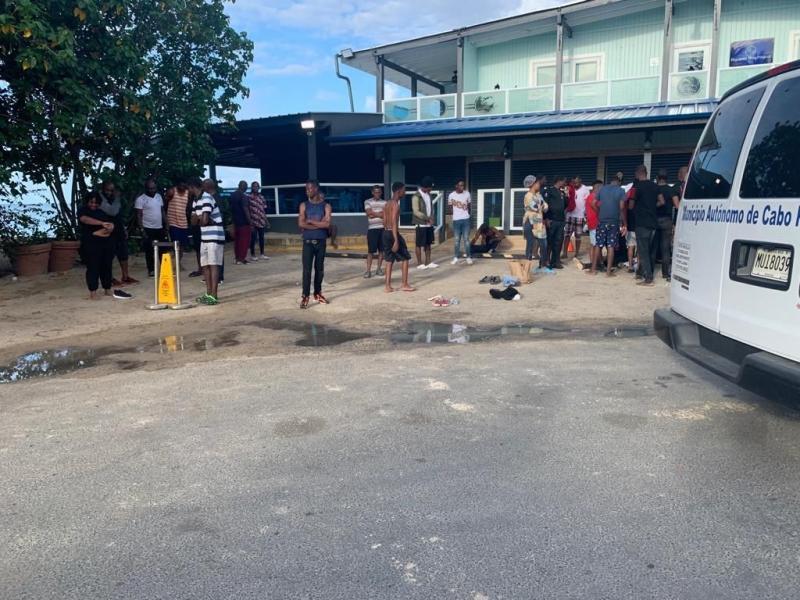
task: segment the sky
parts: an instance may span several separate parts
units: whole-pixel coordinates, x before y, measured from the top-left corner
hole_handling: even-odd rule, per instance
[[[349,111],[349,104],[345,82],[335,77],[334,55],[344,48],[361,49],[454,29],[495,19],[567,3],[563,0],[508,0],[494,3],[482,0],[316,0],[237,0],[226,8],[235,29],[246,32],[255,45],[254,60],[246,78],[251,95],[243,101],[238,117],[244,119],[311,111]],[[352,79],[356,111],[375,111],[375,78],[344,66],[343,73]],[[393,87],[387,90],[387,97],[400,93]]]

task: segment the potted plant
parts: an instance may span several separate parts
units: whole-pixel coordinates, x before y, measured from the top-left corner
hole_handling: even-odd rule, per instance
[[[29,276],[47,273],[51,246],[46,232],[41,229],[43,211],[39,206],[8,205],[0,206],[0,249],[11,259],[14,272],[19,276]]]
[[[80,244],[73,228],[69,225],[65,224],[63,220],[55,216],[49,221],[50,229],[53,231],[55,238],[52,242],[48,268],[49,272],[64,272],[73,268],[77,260]]]

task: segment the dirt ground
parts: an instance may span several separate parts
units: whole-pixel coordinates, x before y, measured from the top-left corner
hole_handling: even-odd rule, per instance
[[[661,279],[651,288],[637,286],[627,272],[614,278],[585,276],[571,261],[558,274],[537,276],[533,284],[521,286],[522,301],[514,302],[491,299],[488,286],[477,283],[485,275],[504,275],[510,271],[504,259],[476,259],[474,266],[450,265],[449,245],[434,252],[440,268],[421,272],[412,267],[411,280],[418,292],[385,294],[381,278],[363,279],[364,261],[351,258],[327,258],[325,292],[331,302],[330,306],[312,305],[306,312],[299,309],[301,267],[298,254],[275,254],[271,260],[235,267],[230,247],[226,256],[226,282],[220,289],[221,305],[214,307],[199,306],[187,311],[147,311],[146,307],[152,300],[154,283],[145,276],[143,255],[131,258],[132,274],[142,283],[125,288],[136,296],[127,302],[104,298],[93,302],[86,299],[83,269],[76,268],[66,274],[14,280],[8,276],[0,278],[0,366],[17,356],[32,351],[70,347],[89,348],[114,347],[118,356],[139,355],[113,364],[118,368],[146,367],[151,354],[157,356],[173,346],[192,343],[195,348],[217,346],[214,355],[267,355],[286,351],[299,337],[297,328],[309,323],[371,338],[404,329],[411,322],[456,323],[479,328],[519,324],[530,326],[554,324],[597,331],[612,330],[617,327],[650,326],[654,309],[668,304],[669,286]],[[200,279],[189,279],[183,271],[184,299],[193,299],[205,289]],[[458,306],[434,308],[428,298],[439,294],[460,299]]]

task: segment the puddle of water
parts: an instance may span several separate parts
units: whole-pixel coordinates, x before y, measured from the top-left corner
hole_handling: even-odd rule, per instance
[[[567,326],[521,325],[505,326],[488,329],[470,327],[460,324],[452,324],[421,322],[412,322],[401,331],[390,335],[390,340],[395,343],[406,344],[465,344],[497,339],[569,338],[579,339],[587,337],[615,337],[619,338],[640,337],[651,335],[651,331],[644,327],[616,328],[610,331],[603,329],[587,329],[571,328]]]
[[[121,354],[143,354],[148,353],[167,354],[185,352],[203,352],[221,348],[239,346],[238,331],[229,331],[216,336],[205,337],[191,336],[167,336],[159,338],[156,342],[137,346],[124,347],[118,346],[104,348],[97,351],[99,355],[106,356]]]
[[[275,331],[288,331],[303,334],[302,338],[295,342],[296,347],[323,347],[336,346],[371,337],[367,334],[348,332],[324,325],[283,321],[268,320],[254,323],[253,326]]]
[[[19,356],[10,364],[0,367],[0,383],[9,383],[42,377],[61,375],[94,365],[97,355],[96,350],[73,348],[62,348],[49,350],[37,351]]]

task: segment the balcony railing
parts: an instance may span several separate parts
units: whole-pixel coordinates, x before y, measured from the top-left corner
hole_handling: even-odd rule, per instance
[[[384,123],[394,123],[487,116],[551,112],[560,109],[556,105],[555,85],[533,87],[465,92],[461,94],[450,94],[388,100],[383,101]],[[561,110],[574,110],[644,104],[655,104],[661,101],[661,76],[644,76],[599,81],[562,84]],[[761,65],[752,67],[720,68],[716,91],[709,89],[710,74],[708,70],[670,73],[668,83],[668,101],[673,102],[698,100],[719,97],[732,87],[754,75],[769,69],[773,65]]]

